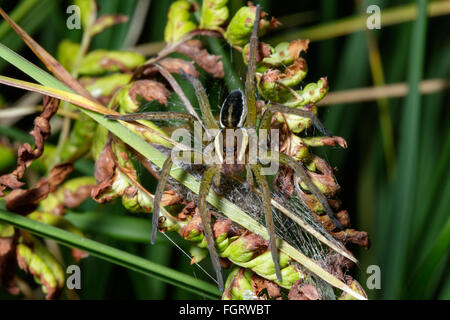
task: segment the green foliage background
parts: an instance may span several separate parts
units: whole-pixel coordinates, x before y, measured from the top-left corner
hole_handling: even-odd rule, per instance
[[[450,135],[449,90],[421,96],[415,88],[422,79],[444,78],[448,80],[450,73],[450,22],[448,14],[430,17],[425,14],[426,1],[338,1],[334,0],[309,1],[258,1],[267,12],[285,22],[283,31],[267,35],[264,41],[277,43],[282,39],[293,40],[299,32],[315,31],[322,40],[312,42],[306,56],[310,71],[309,80],[327,75],[332,91],[372,86],[379,81],[372,76],[381,69],[371,70],[369,58],[370,52],[365,29],[342,36],[330,34],[342,19],[361,14],[368,5],[375,4],[385,9],[406,5],[417,4],[420,10],[416,20],[384,27],[373,32],[379,47],[385,83],[408,82],[411,89],[407,96],[390,100],[327,106],[320,111],[326,127],[335,135],[344,137],[350,145],[347,150],[336,149],[319,152],[338,170],[337,178],[342,188],[342,199],[351,216],[353,226],[370,234],[372,245],[370,250],[360,250],[357,255],[361,262],[357,278],[371,298],[386,299],[420,298],[427,299],[450,299],[449,245],[450,241],[450,180],[447,175],[450,164]],[[171,243],[160,234],[156,246],[148,245],[151,226],[149,220],[126,213],[119,203],[103,207],[89,201],[76,211],[87,211],[85,215],[69,214],[68,218],[93,238],[106,244],[205,280],[205,275],[196,267]],[[203,297],[94,257],[89,257],[82,262],[83,281],[80,299],[134,298],[139,299],[202,299]],[[69,1],[46,0],[36,1],[32,0],[12,1],[7,0],[0,3],[7,12],[16,12],[15,20],[54,56],[60,40],[68,38],[79,41],[82,33],[65,27],[66,11]],[[139,44],[163,40],[167,12],[172,0],[152,0],[144,24]],[[111,28],[95,38],[91,48],[121,49],[130,26],[129,22]],[[0,42],[33,61],[37,62],[19,37],[2,21],[0,25]],[[121,13],[132,17],[138,1],[99,0],[100,13]],[[26,134],[32,126],[32,117],[26,117],[14,127],[0,127],[0,135],[8,136],[11,140],[24,141],[31,138]],[[368,290],[365,284],[368,276],[365,270],[370,265],[379,265],[381,270],[381,290]],[[0,86],[0,93],[6,103],[13,103],[24,92]],[[389,127],[384,124],[390,117],[392,125],[394,153],[389,152],[382,140]],[[4,61],[0,59],[0,74],[29,80]],[[211,81],[207,90],[211,95],[211,101],[220,101],[223,92],[219,82]],[[232,60],[234,69],[242,76],[246,70],[236,55]],[[82,162],[76,166],[79,172],[91,174],[93,169],[91,164]],[[244,1],[230,0],[231,15],[242,5]],[[153,189],[155,181],[148,177],[146,186]],[[186,251],[186,244],[171,236]],[[233,54],[231,49],[223,45],[224,52]],[[0,292],[0,299],[12,298]],[[50,140],[57,141],[57,135]]]

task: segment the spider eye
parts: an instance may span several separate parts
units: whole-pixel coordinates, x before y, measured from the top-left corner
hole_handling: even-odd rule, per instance
[[[241,90],[237,89],[229,93],[222,105],[220,113],[220,124],[222,128],[237,128],[242,127],[247,115],[247,108],[244,94]]]

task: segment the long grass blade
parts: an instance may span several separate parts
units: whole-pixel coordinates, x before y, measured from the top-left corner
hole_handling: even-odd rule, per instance
[[[59,243],[71,247],[76,248],[89,253],[92,255],[141,273],[161,280],[168,283],[181,287],[187,290],[206,297],[215,299],[219,297],[220,293],[214,285],[169,268],[155,263],[104,244],[85,238],[79,236],[58,228],[53,227],[19,215],[3,211],[0,211],[0,220],[23,230],[26,230],[36,235],[55,240]]]

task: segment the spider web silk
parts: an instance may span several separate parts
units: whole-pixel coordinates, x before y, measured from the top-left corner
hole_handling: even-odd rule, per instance
[[[272,206],[272,212],[274,220],[276,236],[288,243],[306,256],[314,260],[318,265],[322,267],[326,266],[327,256],[333,251],[299,226],[299,225],[277,209]],[[250,189],[247,183],[241,183],[223,174],[222,173],[220,186],[216,187],[212,183],[211,187],[215,192],[238,206],[246,213],[261,224],[265,226],[264,215],[263,202],[261,197]],[[290,197],[282,192],[271,191],[272,198],[287,209],[302,219],[314,229],[328,240],[340,248],[344,248],[342,244],[335,240],[314,218],[309,210],[297,196]],[[335,296],[333,289],[330,285],[301,266],[297,264],[300,270],[309,275],[305,282],[312,284],[319,290],[323,299],[334,300]],[[187,201],[194,201],[196,204],[198,200],[198,195],[171,177],[170,175],[167,183],[170,188],[179,194]],[[190,174],[199,182],[205,167],[201,165],[196,165],[188,164],[175,160],[174,163]],[[170,150],[159,145],[154,145],[158,150],[167,155],[169,155]],[[209,208],[218,214],[226,218],[220,211],[208,204]],[[160,168],[152,164],[153,169],[157,172],[160,172]]]

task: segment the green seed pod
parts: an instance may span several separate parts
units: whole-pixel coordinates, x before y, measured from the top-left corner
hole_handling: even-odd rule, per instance
[[[43,293],[46,293],[46,299],[54,299],[59,296],[65,283],[65,274],[61,265],[42,243],[42,242],[30,234],[26,232],[19,240],[17,247],[17,259],[20,268],[33,274],[35,281],[42,286]]]
[[[71,71],[72,71],[73,65],[81,46],[80,44],[67,39],[64,39],[59,43],[57,51],[57,58],[59,62],[63,65],[66,70]]]
[[[263,63],[270,66],[275,67],[280,67],[284,66],[289,65],[298,59],[301,52],[307,50],[309,44],[309,40],[302,40],[298,39],[300,40],[295,40],[289,43],[285,42],[280,43],[272,50],[272,54],[270,56],[263,59]]]
[[[299,107],[304,106],[308,104],[315,104],[324,98],[327,93],[329,89],[327,78],[323,77],[316,83],[310,83],[301,90],[296,91],[301,98],[301,100],[294,96],[289,100],[284,103],[285,105],[293,107]]]
[[[145,57],[140,54],[134,52],[124,51],[95,50],[88,53],[84,58],[78,70],[80,75],[91,75],[89,76],[99,75],[108,72],[114,72],[126,69],[133,69],[145,62]]]
[[[205,248],[201,248],[196,245],[192,245],[189,251],[192,257],[191,262],[191,264],[196,263],[198,263],[205,259],[208,255],[208,250]]]
[[[283,73],[277,69],[268,69],[261,75],[257,75],[257,84],[259,91],[263,97],[267,100],[284,104],[286,100],[292,99],[293,93],[285,87],[293,87],[299,84],[305,77],[308,70],[306,62],[303,58],[298,58],[295,62],[285,69]]]
[[[225,300],[254,300],[258,297],[254,294],[252,286],[251,278],[255,273],[248,269],[238,268],[234,268],[228,277],[225,286],[225,290],[222,299]]]
[[[276,117],[277,121],[281,122],[285,121],[289,128],[293,133],[299,133],[310,127],[311,127],[312,123],[310,119],[308,118],[303,117],[291,114],[288,114],[284,115],[279,115]]]
[[[268,250],[261,254],[255,252],[255,248],[260,247],[262,239],[254,234],[251,234],[247,236],[242,236],[230,243],[230,245],[222,252],[219,255],[224,258],[228,258],[233,263],[240,266],[251,269],[259,275],[278,284],[283,287],[289,288],[294,282],[300,279],[303,275],[299,273],[295,267],[290,265],[290,259],[285,253],[280,253],[279,258],[279,262],[282,275],[282,281],[278,283],[270,251]]]
[[[245,7],[240,8],[233,17],[230,22],[226,30],[225,38],[230,44],[238,46],[243,46],[249,42],[250,37],[255,17],[255,10],[250,7]]]
[[[200,28],[205,29],[216,29],[221,25],[228,19],[229,15],[229,11],[227,5],[228,0],[203,0],[201,12],[201,17]]]
[[[167,18],[167,22],[164,34],[164,40],[168,43],[172,43],[176,42],[182,38],[186,34],[193,30],[197,27],[195,23],[189,20],[190,18],[191,2],[182,0],[184,1],[176,1],[170,6]]]
[[[139,105],[138,97],[142,97],[147,102],[155,100],[166,106],[170,93],[162,83],[150,80],[142,80],[131,83],[117,91],[110,104],[112,106],[118,106],[117,110],[122,114],[137,112],[141,106]],[[151,130],[146,130],[143,128],[138,127],[129,122],[123,122],[123,125],[130,129],[130,130],[143,137],[147,142],[160,144],[164,146],[171,147],[172,145],[166,140],[155,134],[154,131],[158,132],[160,135],[167,136],[165,132],[151,121],[143,120],[139,120],[137,121]]]
[[[256,77],[258,90],[263,98],[268,101],[282,103],[292,97],[292,95],[289,90],[277,83],[280,79],[281,72],[276,69],[269,69],[261,75],[259,73]]]
[[[256,6],[244,6],[239,9],[233,17],[230,22],[227,28],[224,36],[227,41],[232,45],[239,46],[243,46],[248,43],[250,38],[252,29],[255,20]],[[261,37],[270,29],[277,27],[279,23],[275,18],[270,21],[265,19],[266,13],[261,11],[261,20],[260,20],[258,36]]]
[[[96,78],[85,77],[80,79],[80,81],[94,98],[101,99],[106,98],[108,104],[112,95],[120,88],[128,84],[131,79],[132,75],[127,73],[113,73],[115,74],[107,75],[102,77]]]
[[[132,212],[152,212],[153,208],[153,200],[146,194],[133,185],[132,181],[120,170],[116,167],[116,178],[112,185],[112,190],[118,195],[122,196],[122,203],[126,209]],[[124,143],[116,142],[112,144],[112,149],[117,158],[117,162],[125,169],[132,172],[138,182],[139,180],[136,173],[135,164],[131,160],[131,155]]]
[[[293,133],[290,137],[290,150],[289,154],[295,159],[300,161],[305,162],[306,159],[309,159],[310,155],[308,146],[303,143],[303,139],[300,137],[294,134]]]

